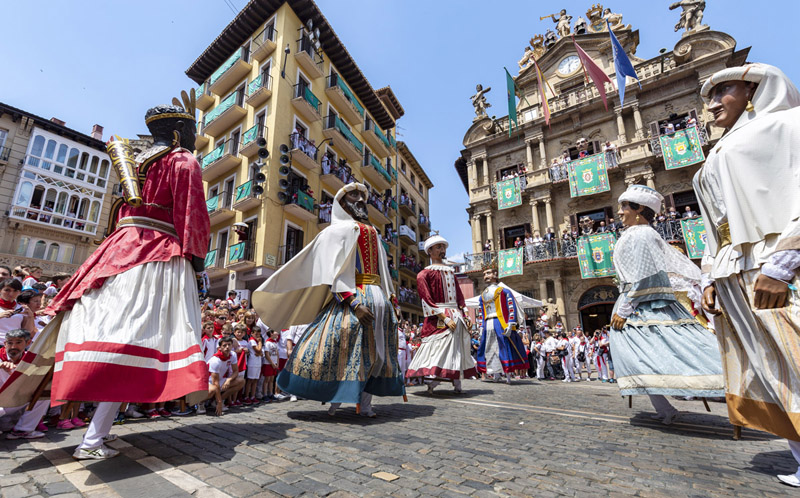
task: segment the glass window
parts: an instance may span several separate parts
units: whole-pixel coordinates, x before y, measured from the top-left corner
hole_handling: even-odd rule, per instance
[[[7,139],[8,132],[4,129],[0,129],[0,149],[4,146]]]
[[[69,156],[67,164],[70,168],[74,168],[77,167],[78,160],[80,155],[80,153],[77,148],[72,148],[69,153]]]
[[[50,261],[57,261],[59,252],[59,244],[55,243],[51,243],[48,248],[47,253],[45,260],[46,259]]]
[[[80,207],[78,213],[78,218],[84,220],[86,219],[88,211],[89,203],[88,199],[82,199],[80,203]]]
[[[97,156],[92,156],[91,164],[89,169],[89,173],[92,174],[97,174],[99,161],[99,157]]]
[[[19,242],[16,254],[20,256],[26,256],[28,249],[30,238],[26,236],[22,236],[19,241]]]
[[[66,158],[68,149],[68,145],[63,144],[58,147],[59,148],[56,160],[59,163],[63,164],[66,162]]]
[[[33,192],[33,186],[31,182],[23,182],[20,187],[18,195],[16,204],[20,206],[28,206],[31,200]]]
[[[32,257],[36,259],[44,259],[46,248],[46,244],[44,241],[40,240],[35,243],[33,252]]]
[[[60,262],[67,263],[71,264],[73,261],[74,247],[70,245],[66,245],[61,253]]]
[[[100,203],[96,201],[95,201],[91,203],[90,217],[90,221],[95,222],[99,221],[98,220],[100,207]]]
[[[85,152],[81,155],[80,166],[79,164],[79,169],[84,170],[86,170],[89,160],[89,154]]]
[[[103,178],[107,178],[109,170],[109,164],[108,160],[103,160],[101,163],[99,176]]]
[[[45,140],[43,136],[37,135],[34,139],[30,154],[41,158],[45,144]]]
[[[58,194],[58,199],[56,204],[55,213],[65,214],[66,209],[66,205],[68,197],[67,193],[63,192]]]

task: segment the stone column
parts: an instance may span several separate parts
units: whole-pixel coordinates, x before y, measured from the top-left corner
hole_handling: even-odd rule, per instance
[[[644,175],[644,177],[646,181],[647,186],[655,190],[656,189],[654,179],[655,175],[653,173],[649,173]]]
[[[641,114],[639,110],[639,106],[638,103],[633,104],[633,109],[635,128],[636,132],[635,133],[635,139],[644,139],[644,132]]]
[[[477,166],[474,160],[471,160],[468,164],[470,183],[470,188],[474,188],[478,186]]]
[[[526,152],[526,159],[527,163],[526,168],[527,166],[528,171],[533,171],[534,167],[533,162],[533,155],[532,150],[533,144],[533,140],[529,140],[525,142],[526,146],[525,148]]]
[[[547,161],[546,154],[545,145],[543,137],[540,137],[538,141],[539,147],[539,152],[540,158],[539,169],[547,168]]]
[[[562,323],[566,329],[568,327],[566,319],[565,306],[565,301],[563,293],[563,288],[560,275],[554,279],[555,294],[557,295],[555,297],[558,310],[560,315],[562,319]]]
[[[616,119],[618,131],[618,140],[619,144],[623,144],[627,143],[627,138],[625,130],[624,120],[622,116],[622,106],[615,108]]]
[[[492,214],[490,213],[485,214],[486,218],[487,235],[487,239],[492,239],[492,246],[493,250],[497,250],[499,247],[498,242],[499,241],[495,240],[494,233]]]
[[[476,214],[471,217],[472,238],[473,242],[473,253],[480,253],[482,249],[481,244],[480,216],[481,215]]]
[[[552,209],[552,202],[551,198],[547,198],[544,202],[545,202],[546,217],[548,228],[551,227],[556,228],[555,226]]]
[[[548,302],[547,301],[547,280],[541,277],[539,277],[539,291],[540,295],[539,299],[544,303]]]
[[[488,162],[483,158],[479,159],[482,161],[483,165],[483,185],[488,185],[490,184],[489,177],[489,171]]]
[[[530,202],[531,208],[532,222],[533,232],[540,231],[540,235],[542,235],[540,229],[538,213],[538,201],[532,199]]]

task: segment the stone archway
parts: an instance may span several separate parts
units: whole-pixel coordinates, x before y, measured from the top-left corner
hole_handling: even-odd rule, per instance
[[[578,301],[578,309],[581,326],[585,333],[590,334],[595,330],[600,328],[610,323],[613,307],[619,294],[617,288],[609,285],[599,285],[589,289],[582,294]]]

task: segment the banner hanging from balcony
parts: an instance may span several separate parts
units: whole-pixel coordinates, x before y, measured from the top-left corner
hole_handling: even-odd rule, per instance
[[[244,259],[245,255],[246,242],[241,242],[236,244],[229,247],[229,253],[228,257],[229,263],[234,263]]]
[[[498,209],[503,209],[515,207],[522,204],[521,197],[521,192],[519,178],[506,180],[496,183]]]
[[[582,279],[592,278],[609,277],[616,274],[614,269],[612,257],[616,240],[616,238],[613,233],[602,233],[579,237],[578,241],[578,248],[577,250]]]
[[[700,162],[705,159],[699,134],[697,128],[693,126],[683,130],[679,130],[674,133],[660,136],[660,141],[666,170],[680,168],[692,165]]]
[[[575,197],[595,194],[608,191],[610,190],[605,159],[605,155],[601,153],[568,162],[568,168],[570,191],[571,197]]]
[[[207,200],[206,205],[207,203],[207,209],[208,213],[211,213],[215,211],[219,208],[219,195],[217,195]]]
[[[692,259],[698,259],[702,258],[706,245],[707,236],[703,216],[695,218],[681,220],[681,224],[688,257]]]
[[[216,259],[217,251],[215,248],[214,250],[208,251],[205,257],[204,266],[204,268],[208,268],[215,265],[216,263]]]
[[[523,274],[523,248],[519,248],[502,250],[498,252],[499,259],[498,264],[498,277],[501,278],[508,276]]]

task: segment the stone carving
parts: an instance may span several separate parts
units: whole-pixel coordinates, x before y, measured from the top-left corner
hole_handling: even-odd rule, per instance
[[[681,0],[670,5],[669,9],[673,10],[680,7],[682,10],[680,18],[674,29],[675,33],[682,28],[686,29],[685,34],[691,31],[696,31],[702,28],[707,28],[709,27],[701,24],[706,3],[704,0]]]
[[[525,46],[523,56],[518,63],[520,69],[520,73],[532,65],[534,61],[539,59],[544,54],[546,50],[544,46],[544,36],[540,35],[537,35],[530,39],[530,46]]]
[[[588,32],[592,32],[595,33],[607,31],[608,27],[605,20],[607,20],[610,25],[612,30],[617,30],[625,28],[624,24],[622,22],[622,14],[612,13],[611,8],[605,8],[605,10],[601,4],[593,4],[590,9],[587,10],[588,26]],[[577,21],[575,31],[578,35]]]
[[[553,18],[553,20],[556,24],[556,30],[560,37],[568,37],[570,34],[570,26],[572,18],[571,16],[567,15],[566,9],[562,9],[559,14],[559,18],[557,19]]]
[[[484,89],[480,83],[476,87],[476,94],[470,97],[476,116],[473,120],[474,121],[487,117],[486,109],[491,106],[491,104],[487,102],[485,95],[487,93],[491,90],[491,87]]]
[[[574,33],[577,35],[582,35],[587,33],[587,23],[585,19],[583,17],[579,16],[574,26]]]
[[[548,317],[548,328],[552,330],[557,323],[561,321],[561,317],[557,305],[552,298],[548,298],[546,303],[544,303],[543,307]]]
[[[534,53],[528,45],[524,49],[523,57],[519,60],[518,64],[520,69],[520,72],[525,69],[532,64],[534,55]]]
[[[533,50],[533,57],[538,60],[546,51],[544,44],[544,36],[540,35],[537,35],[530,39],[530,44]]]
[[[612,30],[623,28],[624,26],[622,22],[622,18],[623,18],[622,14],[612,13],[610,8],[606,8],[603,13],[603,19],[607,20],[610,25]]]

